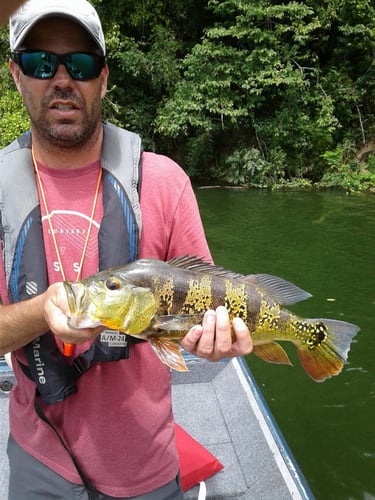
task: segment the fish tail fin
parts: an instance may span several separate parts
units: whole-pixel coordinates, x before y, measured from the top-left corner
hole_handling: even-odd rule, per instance
[[[178,343],[174,340],[162,338],[155,337],[149,338],[151,346],[158,358],[165,364],[171,368],[177,371],[184,372],[189,371],[187,367]]]
[[[308,342],[297,345],[297,352],[301,363],[306,372],[311,378],[317,382],[323,382],[324,380],[340,373],[347,358],[351,343],[354,337],[359,330],[359,327],[353,324],[342,321],[327,319],[308,319],[303,321],[304,325],[314,326],[314,332],[313,339]]]

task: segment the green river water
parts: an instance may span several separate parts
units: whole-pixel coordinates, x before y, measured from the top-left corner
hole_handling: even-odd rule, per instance
[[[300,365],[293,344],[284,345],[295,367],[268,364],[250,354],[248,363],[279,426],[317,500],[366,500],[375,499],[375,239],[375,194],[347,194],[335,191],[315,192],[274,192],[258,190],[235,190],[222,188],[196,189],[196,192],[207,236],[215,262],[230,269],[246,274],[267,273],[281,276],[313,294],[311,299],[291,307],[294,312],[309,318],[333,318],[355,323],[361,328],[352,345],[348,361],[340,375],[319,384],[309,378]]]

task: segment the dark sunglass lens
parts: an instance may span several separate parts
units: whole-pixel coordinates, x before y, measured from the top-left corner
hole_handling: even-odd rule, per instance
[[[15,61],[20,67],[25,75],[35,78],[42,79],[49,79],[54,77],[60,64],[64,64],[72,79],[84,81],[98,78],[105,64],[105,58],[96,54],[77,52],[59,55],[51,52],[45,51],[30,50],[23,52],[15,52],[13,55]]]
[[[103,67],[102,59],[94,54],[78,53],[73,53],[65,56],[65,64],[69,72],[71,77],[76,80],[87,80],[97,78],[100,74]]]
[[[47,52],[39,51],[33,52],[25,52],[21,54],[20,59],[21,67],[25,74],[32,77],[41,79],[45,79],[52,78],[56,72],[57,64],[57,59],[55,55]]]

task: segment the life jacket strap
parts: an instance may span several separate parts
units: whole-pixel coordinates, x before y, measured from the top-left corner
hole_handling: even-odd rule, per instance
[[[97,362],[111,362],[129,358],[130,354],[131,345],[136,343],[145,342],[145,340],[139,339],[126,335],[127,345],[120,349],[113,349],[113,360],[109,360],[97,347],[102,345],[98,342],[93,342],[89,349],[77,356],[71,365],[64,363],[63,367],[64,371],[53,372],[50,377],[48,373],[44,374],[43,384],[41,383],[29,367],[16,358],[17,362],[25,376],[36,383],[37,387],[37,392],[46,404],[53,404],[61,401],[69,395],[73,394],[77,391],[76,380],[92,367]],[[52,333],[47,333],[42,336],[41,340],[49,342],[52,340]],[[62,383],[68,381],[68,383],[61,391]],[[47,334],[48,338],[44,338]],[[55,348],[57,349],[56,343]]]

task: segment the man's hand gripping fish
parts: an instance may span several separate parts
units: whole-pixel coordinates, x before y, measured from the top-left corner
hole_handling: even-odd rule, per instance
[[[79,328],[93,327],[101,325],[150,342],[157,356],[170,367],[179,371],[187,371],[178,343],[193,326],[201,322],[205,311],[223,305],[228,309],[231,320],[237,316],[243,319],[252,335],[254,354],[267,362],[291,365],[290,359],[277,341],[290,341],[295,345],[302,365],[309,376],[318,383],[340,373],[350,348],[351,341],[358,331],[359,327],[346,322],[328,319],[303,319],[280,306],[291,305],[312,296],[308,293],[280,278],[264,274],[242,275],[204,262],[194,257],[181,257],[165,262],[154,259],[141,259],[129,264],[100,272],[78,282],[64,282],[71,315],[68,322],[72,327]]]

